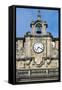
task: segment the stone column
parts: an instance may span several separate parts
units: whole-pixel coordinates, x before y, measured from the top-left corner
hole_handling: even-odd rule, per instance
[[[51,52],[52,54],[51,47],[51,38],[49,37],[47,37],[47,48],[46,46],[47,50],[47,57],[51,57]]]
[[[59,41],[55,41],[55,46],[58,50],[59,45]]]
[[[35,32],[35,25],[32,25],[32,33],[34,36]]]
[[[42,31],[41,30],[42,34],[46,34],[46,24],[45,26],[43,22],[42,25],[41,29]]]
[[[31,46],[30,37],[26,37],[25,46],[25,53],[26,57],[30,57],[31,55]]]

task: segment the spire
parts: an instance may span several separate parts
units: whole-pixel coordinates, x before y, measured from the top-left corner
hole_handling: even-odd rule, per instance
[[[38,10],[38,12],[37,19],[40,20],[41,20],[40,10]]]

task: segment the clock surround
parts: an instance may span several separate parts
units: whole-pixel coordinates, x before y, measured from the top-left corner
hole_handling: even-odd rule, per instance
[[[33,45],[33,49],[35,53],[39,53],[38,54],[43,52],[44,50],[44,45],[42,43],[38,42],[37,42]]]

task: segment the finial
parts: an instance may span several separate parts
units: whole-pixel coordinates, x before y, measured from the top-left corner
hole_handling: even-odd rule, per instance
[[[37,16],[38,20],[41,20],[40,10],[38,10],[38,15]]]

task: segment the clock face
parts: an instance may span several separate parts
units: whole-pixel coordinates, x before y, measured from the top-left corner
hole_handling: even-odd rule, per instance
[[[40,53],[43,52],[44,48],[43,44],[41,43],[35,43],[34,46],[34,48],[33,48],[36,53]]]

